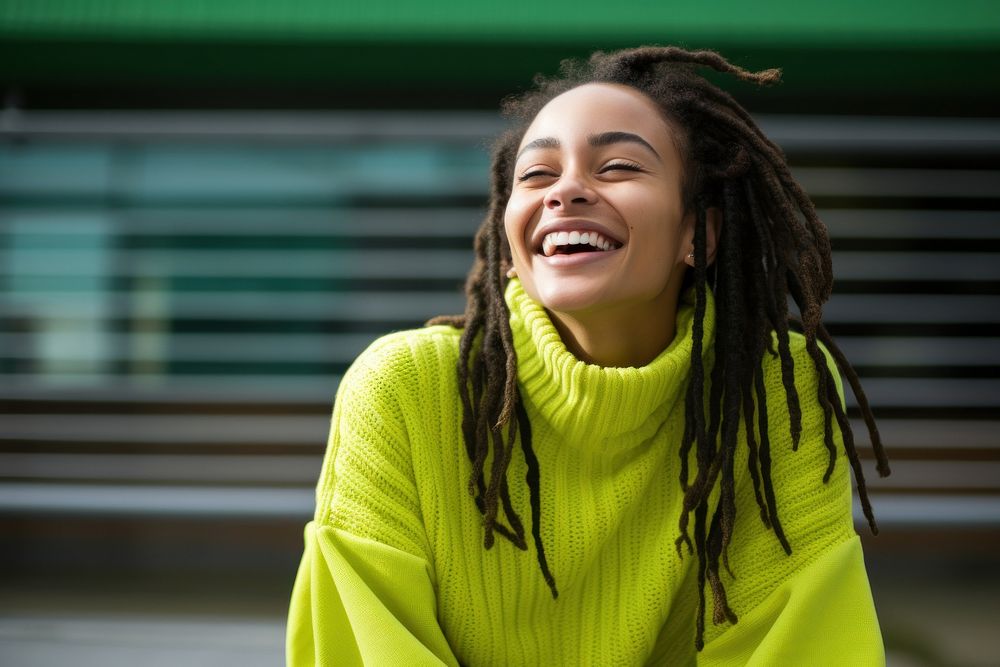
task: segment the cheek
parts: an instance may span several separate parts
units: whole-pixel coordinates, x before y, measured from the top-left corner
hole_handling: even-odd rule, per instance
[[[525,245],[525,234],[527,225],[530,220],[530,206],[523,202],[515,198],[511,198],[508,202],[504,215],[503,221],[505,233],[513,251],[516,253]]]
[[[675,206],[666,205],[661,201],[652,201],[633,217],[632,232],[637,240],[640,240],[636,249],[640,264],[649,269],[650,274],[660,277],[671,272],[679,261],[678,254],[683,244],[683,232],[680,212]]]
[[[508,244],[515,255],[518,253],[518,245],[517,241],[518,237],[517,230],[517,226],[512,215],[510,208],[508,207],[505,211],[503,223],[504,232],[507,238]]]
[[[505,215],[503,223],[504,227],[503,231],[505,235],[506,243],[512,261],[519,270],[523,270],[523,265],[527,260],[526,251],[522,242],[523,234],[518,230],[522,228],[508,215]]]

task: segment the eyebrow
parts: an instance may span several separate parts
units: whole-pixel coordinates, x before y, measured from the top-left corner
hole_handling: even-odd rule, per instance
[[[635,134],[622,131],[611,131],[588,136],[588,144],[593,147],[601,147],[621,143],[632,143],[642,146],[652,153],[658,160],[663,161],[656,150],[643,138]],[[526,144],[518,154],[517,158],[530,150],[557,148],[562,144],[556,137],[542,137]]]

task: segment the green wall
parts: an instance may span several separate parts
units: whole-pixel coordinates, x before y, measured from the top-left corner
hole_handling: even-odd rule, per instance
[[[716,49],[747,67],[784,67],[786,84],[763,103],[806,111],[859,112],[869,103],[875,112],[988,115],[1000,96],[1000,3],[995,0],[802,3],[784,0],[761,4],[734,0],[676,3],[649,0],[627,3],[563,0],[493,4],[455,1],[428,2],[242,1],[237,0],[152,2],[120,0],[0,0],[0,77],[5,85],[37,93],[51,105],[57,91],[159,90],[166,101],[174,90],[192,104],[191,95],[204,90],[203,106],[223,105],[227,97],[244,100],[248,90],[264,88],[297,106],[493,106],[498,96],[525,86],[536,71],[553,71],[561,58],[643,43],[671,43]]]
[[[592,39],[697,39],[708,38],[771,45],[775,42],[808,44],[887,45],[995,44],[1000,36],[1000,10],[995,0],[944,2],[937,0],[895,0],[816,3],[786,0],[759,3],[733,0],[682,3],[657,0],[611,3],[601,0],[551,0],[547,2],[476,3],[465,0],[440,0],[436,2],[402,2],[398,0],[372,0],[365,3],[307,0],[297,2],[230,0],[175,0],[168,2],[138,2],[127,0],[44,0],[9,2],[0,5],[2,34],[57,35],[78,37],[211,38],[225,39],[285,38],[427,40],[549,41],[567,43]]]

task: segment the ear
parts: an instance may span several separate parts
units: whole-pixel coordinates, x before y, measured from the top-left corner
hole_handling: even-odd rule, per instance
[[[721,210],[716,207],[711,207],[706,210],[706,253],[707,265],[710,266],[714,261],[718,248],[718,244],[721,234],[721,227],[723,223],[723,218]],[[694,265],[693,248],[694,228],[694,216],[692,213],[689,237],[684,262],[693,268]]]

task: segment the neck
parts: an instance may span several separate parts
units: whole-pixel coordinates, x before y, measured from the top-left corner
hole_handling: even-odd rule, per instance
[[[549,311],[549,315],[567,349],[580,361],[606,367],[642,367],[654,360],[672,341],[675,335],[678,294],[669,290],[655,301],[655,308],[646,303],[641,307],[617,307],[580,313],[562,313]]]

